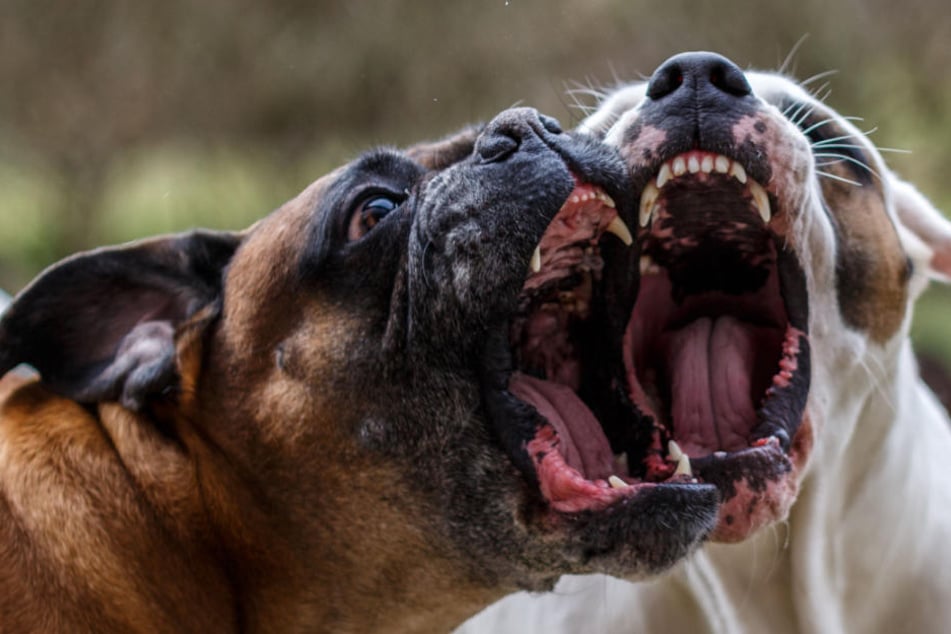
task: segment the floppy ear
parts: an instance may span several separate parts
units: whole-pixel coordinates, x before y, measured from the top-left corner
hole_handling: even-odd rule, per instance
[[[471,154],[476,140],[484,127],[484,124],[475,124],[467,127],[438,141],[419,143],[405,150],[405,154],[412,160],[431,170],[440,170],[465,158]]]
[[[896,178],[891,181],[893,199],[899,221],[904,232],[903,239],[906,248],[917,265],[926,267],[931,277],[935,277],[947,282],[951,280],[951,223],[912,185]]]
[[[176,386],[178,378],[175,349],[175,329],[204,307],[218,303],[222,289],[223,271],[241,240],[238,234],[198,231],[78,254],[50,267],[16,297],[0,320],[0,376],[22,362],[37,368],[44,383],[57,393],[80,402],[119,401],[126,407],[139,411],[150,397]]]

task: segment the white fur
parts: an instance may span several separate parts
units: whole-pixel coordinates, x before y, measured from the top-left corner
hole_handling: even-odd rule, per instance
[[[562,633],[705,632],[729,634],[945,632],[951,631],[951,431],[947,413],[920,380],[907,334],[911,313],[910,305],[900,332],[882,346],[846,326],[838,310],[834,281],[835,241],[825,214],[804,213],[794,229],[807,270],[813,372],[808,410],[818,424],[815,448],[787,522],[770,527],[739,544],[709,544],[655,581],[633,584],[603,576],[563,577],[553,593],[535,596],[516,594],[491,607],[459,629],[459,633]],[[911,303],[932,277],[951,277],[951,225],[913,187],[893,177],[861,134],[857,136],[874,156],[903,246],[917,268],[908,288]],[[632,115],[644,92],[643,83],[610,97],[581,128],[601,132]],[[784,78],[752,72],[750,78],[757,95],[765,96],[772,91],[806,93]]]

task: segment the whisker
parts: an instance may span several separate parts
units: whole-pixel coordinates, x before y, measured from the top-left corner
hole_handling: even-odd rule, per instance
[[[849,179],[833,174],[819,170],[815,171],[819,176],[824,178],[828,178],[855,186],[861,187],[861,183],[853,180]]]
[[[835,69],[831,69],[816,74],[800,82],[801,86],[805,87],[812,83],[831,76],[838,74],[839,70]],[[827,83],[822,86],[828,85],[828,81]]]
[[[792,62],[801,47],[808,38],[809,34],[805,32],[794,44],[780,65],[777,72],[781,74],[787,73]]]
[[[833,116],[813,124],[807,128],[802,130],[802,134],[807,135],[820,127],[821,127],[837,120]],[[812,147],[816,147],[820,144],[824,143],[825,140],[812,144]]]
[[[878,172],[863,162],[852,157],[846,155],[835,153],[820,153],[822,152],[813,154],[818,158],[833,158],[842,161],[848,162],[865,170],[876,177],[880,178]]]
[[[794,125],[798,126],[814,112],[814,106],[802,101],[797,107],[794,112],[787,115],[789,119]],[[804,111],[803,109],[808,107],[808,109]]]
[[[832,139],[817,142],[812,144],[812,149],[863,149],[868,149],[865,145],[842,143],[831,143]],[[886,147],[881,147],[873,145],[872,147],[879,152],[884,153],[889,153],[912,154],[912,150]]]
[[[832,89],[830,87],[825,90],[825,92],[821,94],[816,94],[815,97],[820,103],[825,103],[832,94]]]
[[[825,100],[831,93],[830,86],[830,82],[825,82],[809,93],[815,98],[821,102]],[[820,98],[820,94],[824,92],[824,90],[826,94]]]
[[[813,148],[840,141],[859,138],[859,136],[867,136],[867,134],[860,131],[858,135],[851,133],[835,137],[831,137],[827,139],[823,139],[812,144]],[[874,129],[868,132],[869,135],[876,130]]]

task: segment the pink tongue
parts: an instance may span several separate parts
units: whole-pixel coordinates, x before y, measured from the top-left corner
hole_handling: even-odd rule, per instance
[[[702,456],[717,450],[736,451],[749,446],[748,436],[756,420],[751,388],[751,379],[756,357],[757,341],[763,339],[758,331],[763,330],[729,316],[723,316],[716,319],[702,318],[673,333],[667,341],[671,392],[671,413],[674,424],[674,435],[683,450],[691,456]]]
[[[559,450],[568,465],[576,469],[589,480],[606,479],[614,472],[613,454],[599,423],[588,408],[569,387],[520,373],[514,373],[510,380],[509,391],[520,399],[530,404],[555,428],[560,441]]]

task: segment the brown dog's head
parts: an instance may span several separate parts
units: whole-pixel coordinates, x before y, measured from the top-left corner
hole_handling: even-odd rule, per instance
[[[98,409],[100,418],[133,412],[139,425],[156,430],[196,471],[197,487],[227,554],[251,586],[286,575],[323,589],[323,604],[341,606],[385,583],[406,595],[452,586],[546,588],[560,573],[596,570],[637,577],[663,570],[680,559],[714,527],[717,489],[671,471],[641,483],[619,460],[637,428],[625,377],[622,340],[637,291],[637,246],[628,244],[633,199],[617,152],[590,138],[563,134],[555,122],[527,108],[505,111],[483,129],[409,151],[375,150],[317,181],[292,201],[241,234],[196,232],[78,255],[51,268],[20,294],[0,323],[0,372],[24,362],[35,366],[49,390]]]
[[[878,382],[891,383],[906,336],[911,301],[921,289],[929,271],[950,272],[948,227],[926,200],[888,171],[874,145],[852,124],[794,82],[776,74],[742,71],[727,59],[713,53],[683,53],[664,62],[647,82],[633,84],[612,93],[580,127],[621,152],[630,173],[632,192],[639,197],[640,291],[626,333],[625,356],[635,407],[653,421],[651,445],[642,444],[633,457],[649,471],[658,461],[651,453],[673,441],[673,452],[685,451],[698,481],[716,484],[723,499],[714,540],[739,541],[766,524],[785,518],[795,498],[810,454],[819,446],[826,464],[845,460],[859,416],[892,417],[895,411],[863,412],[863,404]]]

